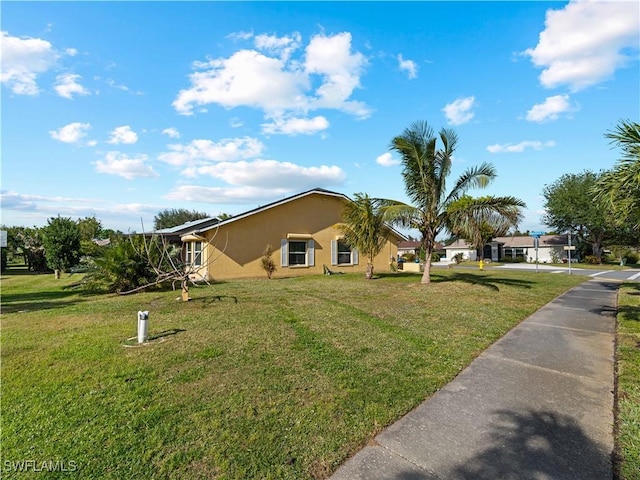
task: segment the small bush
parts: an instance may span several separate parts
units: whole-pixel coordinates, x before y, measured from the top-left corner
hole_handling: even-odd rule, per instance
[[[460,264],[463,260],[464,256],[462,252],[459,252],[452,257],[456,264]]]
[[[434,252],[431,256],[431,262],[439,262],[441,257],[440,256],[439,254]]]
[[[602,263],[600,259],[593,255],[586,255],[584,258],[584,263],[593,264],[600,264]]]
[[[638,263],[640,259],[640,255],[636,252],[630,250],[626,252],[625,251],[624,258],[626,258],[626,263],[629,264],[636,264]]]
[[[268,244],[265,249],[263,253],[263,257],[261,259],[261,265],[263,269],[266,272],[268,279],[271,279],[273,274],[277,270],[276,265],[272,257],[273,253],[273,249],[272,245]]]
[[[411,263],[415,261],[416,257],[416,255],[412,253],[406,253],[402,255],[402,258],[407,262]]]

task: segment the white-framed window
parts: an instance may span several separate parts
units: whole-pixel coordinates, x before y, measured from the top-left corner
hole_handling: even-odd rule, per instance
[[[357,249],[353,249],[343,241],[338,239],[339,240],[331,240],[331,264],[335,266],[336,265],[358,265],[358,253]]]
[[[281,240],[281,266],[285,267],[308,266],[315,266],[315,243],[313,239],[291,238]]]
[[[186,244],[186,258],[185,258],[187,265],[196,266],[202,266],[202,241],[193,241]]]

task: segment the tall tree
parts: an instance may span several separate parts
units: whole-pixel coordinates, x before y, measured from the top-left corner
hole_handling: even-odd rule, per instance
[[[191,221],[207,218],[210,216],[207,213],[187,210],[182,208],[174,208],[172,209],[166,209],[159,212],[154,216],[154,229],[157,230],[174,227]]]
[[[577,235],[579,241],[590,244],[594,256],[600,260],[602,256],[603,243],[616,233],[612,217],[609,211],[603,203],[594,199],[593,190],[602,175],[588,170],[578,174],[565,174],[551,184],[546,186],[543,191],[545,214],[542,219],[543,223],[562,233],[569,232]]]
[[[48,266],[52,269],[62,271],[67,271],[79,263],[80,255],[80,231],[77,223],[70,218],[65,218],[60,216],[48,219],[48,225],[43,229],[44,237],[44,248]]]
[[[612,211],[617,222],[622,225],[631,227],[635,230],[640,230],[640,123],[622,120],[613,131],[605,132],[605,137],[609,139],[614,146],[622,149],[622,156],[612,170],[602,175],[593,189],[597,199],[602,200]]]
[[[495,169],[489,164],[484,163],[479,166],[467,169],[455,182],[451,190],[447,191],[447,179],[450,175],[452,159],[459,138],[452,129],[441,129],[437,137],[426,122],[419,121],[414,123],[399,136],[392,139],[391,148],[400,154],[403,167],[403,178],[407,195],[413,204],[411,205],[391,200],[386,201],[385,218],[401,226],[417,229],[421,235],[421,243],[426,255],[425,267],[421,283],[430,283],[430,260],[434,249],[436,236],[448,225],[448,206],[471,188],[484,188],[496,177]]]
[[[480,252],[480,260],[484,260],[484,245],[494,237],[505,235],[512,227],[516,227],[522,219],[522,209],[527,205],[520,199],[510,196],[501,197],[487,196],[476,198],[466,195],[450,203],[447,208],[447,227],[449,231],[465,239]]]
[[[356,193],[354,201],[346,203],[342,211],[343,223],[338,225],[339,231],[343,234],[345,243],[356,249],[367,258],[367,265],[365,278],[369,279],[373,278],[374,270],[373,260],[380,252],[386,243],[391,229],[384,223],[384,211],[381,207],[383,202],[378,199],[372,199],[366,194]]]

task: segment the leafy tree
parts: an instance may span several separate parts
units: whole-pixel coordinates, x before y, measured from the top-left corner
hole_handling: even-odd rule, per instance
[[[35,227],[32,228],[26,227],[19,232],[19,236],[23,252],[25,255],[28,270],[36,272],[43,272],[47,270],[47,263],[45,254],[44,237],[44,233],[43,229]]]
[[[191,221],[207,218],[210,216],[206,213],[179,208],[174,208],[172,209],[166,209],[159,212],[154,216],[154,229],[157,230],[174,227]]]
[[[622,149],[623,156],[617,163],[612,170],[605,173],[600,177],[593,189],[597,199],[601,200],[611,209],[618,224],[623,225],[630,225],[636,230],[640,230],[640,123],[622,120],[614,130],[606,133],[605,137],[611,140],[613,145]]]
[[[522,219],[521,209],[527,205],[521,200],[511,196],[503,197],[487,196],[476,198],[466,195],[450,203],[447,208],[447,229],[464,238],[480,252],[480,260],[484,259],[484,245],[494,237],[505,235],[511,228],[516,226]]]
[[[100,235],[102,235],[102,225],[100,221],[94,216],[91,217],[79,218],[77,222],[79,228],[80,236],[81,240],[87,241],[91,241],[95,239],[104,238]]]
[[[589,171],[585,171],[578,174],[565,174],[550,185],[545,186],[543,193],[545,200],[544,207],[546,212],[542,220],[544,224],[560,232],[570,232],[576,234],[579,242],[590,244],[594,256],[600,261],[602,257],[603,244],[615,234],[615,227],[608,208],[601,202],[595,200],[592,192],[602,175]]]
[[[415,228],[420,232],[422,248],[424,248],[426,260],[421,283],[430,283],[430,274],[431,260],[437,236],[448,224],[448,208],[451,203],[457,200],[467,191],[472,188],[482,188],[489,184],[496,176],[493,166],[485,163],[468,169],[456,180],[452,189],[447,191],[447,179],[450,174],[452,157],[457,146],[458,138],[452,129],[441,129],[436,137],[431,127],[425,122],[415,122],[400,135],[394,138],[391,143],[391,148],[399,153],[402,161],[405,190],[413,205],[391,200],[386,201],[385,218],[404,227]],[[443,147],[438,147],[439,140]]]
[[[374,259],[385,245],[390,232],[390,228],[384,224],[384,210],[381,208],[383,201],[371,198],[366,194],[356,193],[354,201],[346,203],[342,211],[343,223],[338,225],[338,229],[343,235],[344,242],[364,255],[367,259],[367,266],[365,278],[369,279],[373,278],[374,270]]]
[[[81,248],[81,255],[84,256],[96,257],[100,254],[101,248],[93,240],[103,238],[103,234],[101,222],[94,216],[82,218],[77,220],[78,226],[80,232]]]
[[[43,243],[48,266],[53,270],[67,271],[79,263],[80,255],[80,231],[77,223],[71,219],[57,216],[57,217],[48,219],[48,225],[43,229],[44,239]]]

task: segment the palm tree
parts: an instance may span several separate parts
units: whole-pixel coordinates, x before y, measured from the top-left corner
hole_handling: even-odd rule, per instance
[[[352,248],[358,249],[367,259],[367,266],[365,278],[369,279],[373,278],[374,268],[373,264],[375,256],[379,254],[386,243],[391,229],[384,223],[380,200],[371,198],[366,194],[356,193],[354,201],[345,203],[342,213],[343,223],[336,226],[342,234],[344,242]]]
[[[448,224],[448,205],[460,198],[470,188],[483,188],[497,176],[494,167],[486,163],[467,169],[456,181],[451,191],[447,192],[446,181],[450,173],[452,160],[458,140],[456,133],[450,129],[441,129],[437,138],[428,123],[419,121],[414,123],[399,136],[392,139],[391,148],[400,154],[403,167],[403,176],[406,192],[413,205],[390,200],[385,201],[385,219],[403,227],[416,228],[421,234],[421,242],[426,254],[426,261],[421,283],[430,283],[430,262],[436,237]],[[443,146],[438,148],[438,138]],[[486,205],[486,209],[490,210],[492,206]]]
[[[480,260],[484,260],[484,245],[493,237],[505,235],[511,227],[516,227],[522,219],[521,209],[526,206],[522,200],[509,196],[502,197],[488,196],[476,198],[465,195],[450,203],[447,208],[447,229],[454,234],[465,239],[480,252]]]
[[[623,155],[613,169],[603,174],[594,188],[596,199],[601,200],[612,209],[620,224],[631,223],[635,229],[640,229],[640,123],[622,120],[613,131],[605,133],[605,137],[610,139],[612,144],[622,149]]]

